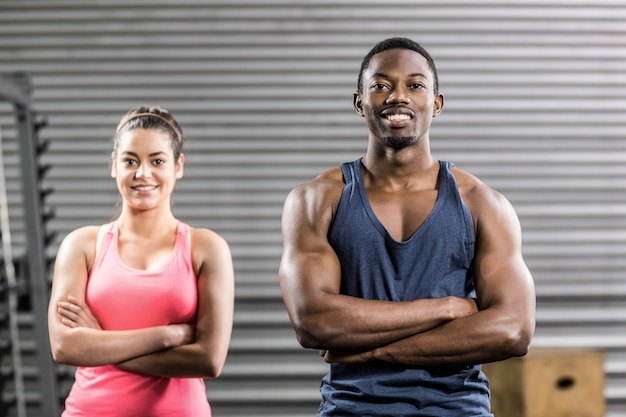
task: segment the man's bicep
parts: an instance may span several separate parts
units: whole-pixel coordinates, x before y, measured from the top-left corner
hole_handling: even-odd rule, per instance
[[[340,279],[341,275],[339,263],[335,253],[329,244],[307,225],[293,230],[288,228],[284,230],[288,235],[292,233],[298,235],[285,238],[283,252],[279,270],[279,277],[282,291],[285,297],[294,297],[303,302],[308,298],[312,298],[321,293],[339,293]]]
[[[282,296],[291,321],[301,344],[307,347],[317,346],[323,340],[328,340],[328,326],[339,305],[337,299],[340,287],[341,275],[339,261],[327,238],[328,230],[332,217],[331,203],[323,189],[308,186],[295,189],[287,199],[283,213],[282,231],[283,237],[283,252],[279,269],[279,280]]]
[[[478,302],[481,309],[496,307],[511,315],[516,316],[528,326],[530,321],[534,321],[534,285],[532,276],[523,258],[522,251],[521,228],[516,214],[509,202],[502,196],[496,193],[492,198],[491,205],[488,215],[483,215],[479,226],[477,237],[475,263],[475,277]]]
[[[308,285],[330,285],[338,290],[338,282],[340,278],[340,267],[335,253],[328,240],[328,234],[332,218],[332,204],[327,197],[327,193],[317,187],[307,186],[300,186],[293,190],[287,198],[284,206],[282,220],[283,255],[281,262],[281,278],[300,279],[306,282],[312,281]]]

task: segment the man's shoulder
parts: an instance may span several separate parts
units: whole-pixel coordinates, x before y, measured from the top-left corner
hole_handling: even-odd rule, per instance
[[[292,189],[288,195],[285,204],[285,211],[289,213],[297,212],[316,216],[322,213],[334,213],[340,199],[344,186],[343,176],[340,166],[325,171],[308,182],[301,184]]]
[[[292,193],[310,195],[324,194],[330,192],[337,191],[341,192],[345,184],[343,178],[343,174],[340,166],[335,167],[323,172],[311,180],[295,187],[292,191]]]
[[[497,192],[481,179],[475,175],[469,172],[454,166],[449,169],[456,181],[461,194],[469,194],[478,195],[486,193],[492,193]]]
[[[498,209],[510,205],[506,197],[501,193],[484,182],[476,176],[466,171],[453,166],[450,170],[455,177],[461,198],[469,207],[473,215],[478,214],[484,210]]]
[[[450,171],[453,175],[459,187],[473,187],[482,184],[484,184],[482,180],[475,175],[454,165],[450,167]]]
[[[320,174],[308,183],[314,186],[316,185],[323,186],[333,186],[343,188],[344,184],[343,174],[342,170],[340,166],[336,166]]]

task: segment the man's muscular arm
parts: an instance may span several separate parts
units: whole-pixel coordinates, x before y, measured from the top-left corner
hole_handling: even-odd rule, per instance
[[[473,300],[451,297],[403,302],[368,300],[340,294],[341,269],[338,259],[327,238],[330,225],[343,188],[341,172],[338,168],[322,175],[310,183],[296,188],[287,197],[283,211],[282,228],[284,249],[279,272],[280,287],[291,322],[301,345],[309,348],[360,351],[381,347],[419,333],[457,318],[476,313],[476,306]]]
[[[380,361],[408,366],[451,366],[490,362],[523,355],[527,352],[534,330],[535,320],[535,295],[532,277],[522,258],[521,249],[521,231],[516,214],[504,197],[484,185],[480,185],[467,194],[468,207],[475,213],[477,234],[475,265],[475,278],[478,304],[480,309],[478,313],[447,322],[428,331],[417,334],[379,348],[358,353],[332,350],[324,352],[326,362],[358,363]]]

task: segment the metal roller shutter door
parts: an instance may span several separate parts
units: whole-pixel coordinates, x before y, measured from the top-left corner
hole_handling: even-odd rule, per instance
[[[130,107],[143,102],[161,104],[177,114],[187,137],[187,169],[175,195],[175,213],[193,225],[213,228],[227,238],[232,247],[237,275],[236,320],[230,355],[222,378],[207,383],[216,416],[312,416],[319,400],[318,385],[325,368],[315,353],[298,347],[280,299],[276,276],[281,249],[279,225],[282,202],[290,188],[339,163],[362,155],[367,136],[361,119],[355,116],[350,104],[360,60],[373,44],[387,36],[409,36],[424,44],[436,58],[447,105],[431,131],[434,154],[470,171],[506,195],[516,207],[524,230],[524,254],[537,282],[538,322],[535,346],[600,348],[607,350],[607,417],[626,417],[626,133],[626,2],[622,1],[355,1],[177,1],[124,1],[92,2],[49,0],[0,2],[0,73],[22,70],[33,76],[35,106],[51,123],[40,134],[52,142],[44,160],[54,165],[46,179],[56,190],[47,200],[57,211],[48,228],[59,233],[48,254],[52,257],[61,237],[76,226],[104,222],[114,214],[115,186],[108,176],[109,139],[119,118]],[[10,186],[16,242],[23,246],[17,179],[18,171],[8,109],[0,105]],[[66,373],[63,388],[72,380]]]

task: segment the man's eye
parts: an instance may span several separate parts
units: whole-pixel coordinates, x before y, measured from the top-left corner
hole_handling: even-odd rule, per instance
[[[372,89],[377,90],[382,90],[386,88],[386,85],[378,83],[372,85]]]
[[[426,88],[424,84],[420,83],[413,83],[415,84],[411,84],[411,88],[416,89],[421,89]]]

